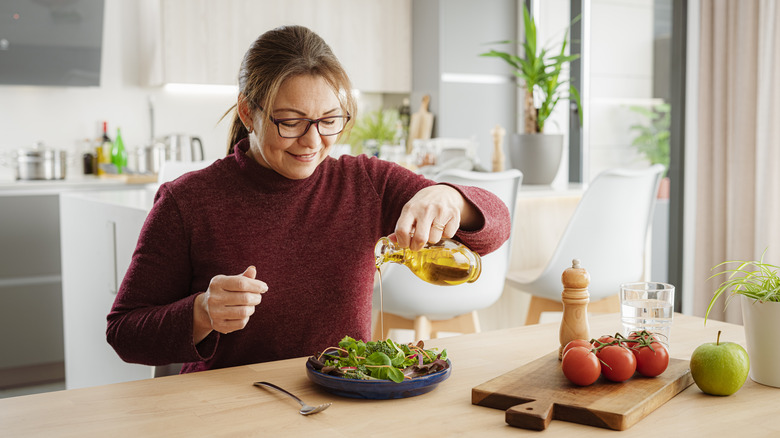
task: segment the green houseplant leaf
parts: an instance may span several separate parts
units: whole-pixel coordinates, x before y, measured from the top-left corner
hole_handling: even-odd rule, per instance
[[[727,302],[737,295],[742,295],[763,302],[780,302],[780,267],[762,262],[766,249],[758,261],[725,261],[712,268],[714,270],[728,264],[737,264],[736,268],[726,269],[713,275],[707,280],[720,276],[726,276],[726,280],[722,281],[715,291],[706,311],[705,318],[705,324],[709,314],[718,298],[728,293]]]
[[[492,49],[479,56],[500,58],[512,67],[514,75],[520,80],[519,85],[525,88],[524,114],[525,113],[524,129],[525,133],[540,133],[544,132],[545,123],[557,105],[562,100],[574,100],[577,106],[580,122],[582,122],[582,111],[579,93],[574,86],[569,85],[570,80],[560,80],[560,74],[564,66],[574,60],[578,59],[580,55],[567,55],[566,50],[568,43],[568,28],[565,33],[559,52],[551,55],[551,49],[537,46],[537,30],[535,22],[530,16],[528,8],[524,4],[523,9],[524,26],[523,57]],[[513,41],[500,41],[492,44],[513,44]]]
[[[650,108],[639,106],[632,106],[628,108],[646,119],[646,123],[632,125],[628,130],[635,131],[637,135],[632,142],[632,145],[636,147],[639,153],[643,155],[651,164],[661,164],[666,167],[665,176],[670,164],[670,140],[671,106],[666,103],[662,103]]]
[[[387,110],[378,110],[370,112],[357,120],[349,135],[348,141],[353,146],[353,152],[358,153],[362,150],[363,145],[366,140],[376,140],[379,146],[394,141],[398,131],[399,115],[397,110],[385,109]]]

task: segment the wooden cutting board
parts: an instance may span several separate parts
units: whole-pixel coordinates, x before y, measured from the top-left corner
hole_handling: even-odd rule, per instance
[[[428,107],[429,109],[430,95],[424,95],[421,102],[420,108],[411,116],[409,128],[409,138],[407,144],[407,153],[412,153],[413,141],[417,139],[430,139],[432,134],[433,122],[433,114],[429,112]]]
[[[472,404],[506,410],[506,422],[512,426],[535,430],[544,430],[554,419],[624,431],[693,383],[688,360],[671,359],[669,366],[663,374],[654,378],[646,378],[637,374],[627,381],[620,383],[610,382],[601,377],[593,385],[582,387],[570,383],[562,372],[556,351],[523,366],[486,382],[472,389]]]

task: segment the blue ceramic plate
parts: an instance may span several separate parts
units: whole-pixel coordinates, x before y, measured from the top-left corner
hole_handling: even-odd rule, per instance
[[[354,398],[371,399],[394,399],[412,397],[432,391],[440,383],[449,377],[451,370],[451,362],[447,360],[449,366],[444,370],[431,374],[411,379],[398,383],[387,380],[363,380],[349,379],[322,373],[315,370],[307,361],[306,368],[308,378],[328,391],[337,395]]]

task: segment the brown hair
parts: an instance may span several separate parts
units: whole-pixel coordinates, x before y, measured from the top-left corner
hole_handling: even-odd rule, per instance
[[[256,39],[246,53],[240,67],[238,77],[239,90],[246,98],[249,109],[253,111],[271,108],[280,87],[289,78],[302,75],[320,76],[331,86],[341,102],[342,107],[355,119],[357,107],[352,92],[351,82],[346,72],[330,48],[320,36],[304,26],[282,26],[266,32]],[[235,104],[225,113],[226,117],[231,111],[235,112],[229,135],[227,154],[231,154],[236,143],[249,135],[240,118]],[[272,123],[268,117],[262,117],[262,132],[256,133],[260,138]],[[350,122],[341,136],[348,132],[351,127]]]

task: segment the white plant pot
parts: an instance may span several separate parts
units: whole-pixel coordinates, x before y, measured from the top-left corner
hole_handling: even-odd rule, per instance
[[[749,375],[752,380],[758,383],[774,387],[780,387],[780,345],[774,337],[780,332],[780,302],[758,302],[741,295],[741,304],[747,349],[750,361],[750,368]]]

